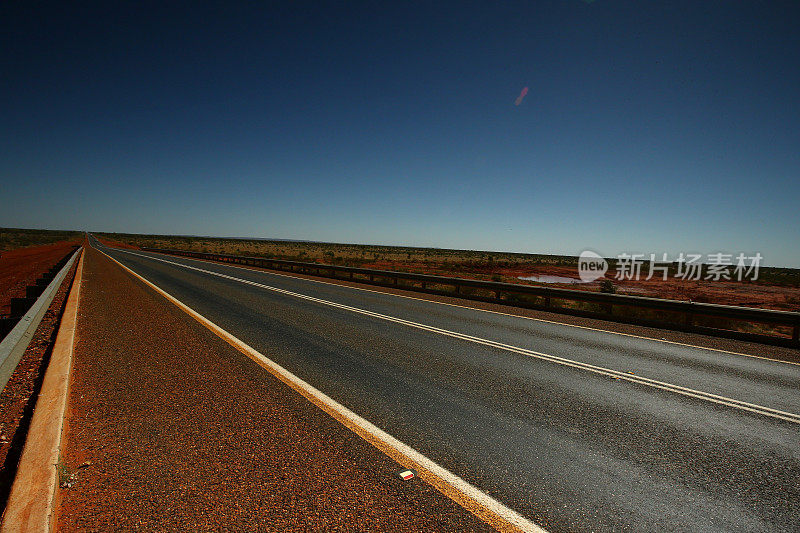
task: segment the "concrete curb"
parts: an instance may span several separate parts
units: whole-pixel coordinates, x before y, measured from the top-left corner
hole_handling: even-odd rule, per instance
[[[75,330],[84,256],[82,252],[61,321],[52,354],[36,404],[25,446],[0,528],[0,532],[48,532],[54,529],[53,510],[58,484],[56,465],[59,461],[63,425],[67,405]]]

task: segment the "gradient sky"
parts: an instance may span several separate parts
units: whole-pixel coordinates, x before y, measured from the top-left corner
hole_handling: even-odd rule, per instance
[[[796,2],[630,2],[563,0],[552,2],[492,2],[248,3],[106,2],[90,3],[4,2],[0,7],[0,226],[300,239],[566,254],[592,249],[610,257],[622,252],[761,252],[767,265],[800,267],[800,4]],[[530,90],[519,107],[513,103],[526,85]]]

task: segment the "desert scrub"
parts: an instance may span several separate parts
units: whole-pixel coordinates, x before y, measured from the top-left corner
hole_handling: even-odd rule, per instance
[[[72,231],[35,230],[31,229],[8,228],[0,228],[0,250],[12,250],[18,248],[43,245],[63,241],[79,239],[83,233]]]
[[[600,292],[604,293],[613,294],[617,292],[617,288],[612,281],[607,279],[603,279],[600,283]]]
[[[56,465],[55,464],[60,488],[71,488],[75,483],[77,479],[77,471],[70,468],[62,458]]]

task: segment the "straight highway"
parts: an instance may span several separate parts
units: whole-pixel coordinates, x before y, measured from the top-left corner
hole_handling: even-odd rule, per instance
[[[517,317],[205,261],[103,246],[92,236],[92,245],[350,410],[548,531],[799,531],[800,527],[800,365]]]

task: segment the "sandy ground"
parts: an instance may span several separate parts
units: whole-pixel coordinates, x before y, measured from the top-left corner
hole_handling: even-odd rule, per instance
[[[136,250],[140,249],[139,247],[132,245],[116,240],[105,237],[99,237],[95,235],[98,240],[105,245],[119,248],[132,249]]]
[[[605,278],[611,281],[617,287],[617,293],[622,294],[680,300],[790,311],[800,311],[800,287],[796,287],[732,281],[686,280],[675,278],[664,280],[657,275],[646,281],[646,273],[640,280],[615,280],[615,272],[608,272]],[[555,276],[579,279],[576,268],[550,265],[538,267],[496,267],[474,268],[455,272],[443,264],[438,268],[422,263],[407,263],[392,261],[379,261],[364,265],[364,268],[373,268],[387,270],[396,270],[485,280],[494,278],[498,281],[528,284],[533,284],[518,278],[532,276]],[[589,283],[549,283],[544,286],[579,290],[598,291],[600,283],[598,281]]]
[[[77,472],[77,484],[63,491],[57,526],[63,531],[129,530],[175,531],[483,531],[489,527],[419,479],[404,482],[397,477],[399,465],[381,453],[111,262],[97,251],[88,250],[84,266],[84,281],[79,311],[65,458],[67,466]]]
[[[33,285],[37,279],[71,251],[80,241],[75,241],[67,241],[40,246],[21,248],[9,251],[3,251],[0,257],[0,316],[8,316],[10,310],[9,305],[12,297],[24,297],[27,285]]]

